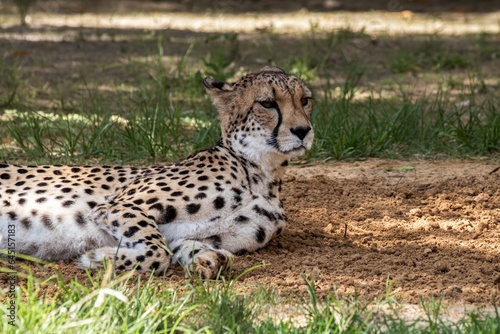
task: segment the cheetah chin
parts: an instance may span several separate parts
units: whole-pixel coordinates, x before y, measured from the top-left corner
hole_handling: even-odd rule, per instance
[[[286,226],[287,220],[280,196],[282,177],[291,158],[301,156],[312,147],[314,135],[311,123],[313,104],[312,93],[304,82],[276,67],[265,67],[256,72],[248,74],[231,84],[206,78],[203,83],[217,110],[221,129],[221,140],[213,147],[199,152],[175,164],[149,167],[97,166],[25,166],[0,164],[0,249],[9,252],[11,248],[10,240],[15,239],[16,252],[47,260],[74,260],[79,267],[92,269],[102,267],[107,263],[119,270],[131,270],[165,272],[171,263],[176,263],[206,279],[215,277],[230,267],[234,256],[262,248],[274,237],[280,235]]]

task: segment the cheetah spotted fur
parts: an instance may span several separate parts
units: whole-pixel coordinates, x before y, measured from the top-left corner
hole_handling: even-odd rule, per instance
[[[283,231],[287,220],[280,197],[281,179],[290,159],[302,155],[311,147],[314,135],[311,124],[312,100],[311,92],[301,80],[276,67],[265,67],[258,71],[244,76],[237,82],[230,84],[206,78],[204,84],[217,110],[221,127],[221,139],[215,147],[197,153],[178,163],[166,166],[142,168],[114,166],[34,166],[0,165],[0,249],[6,250],[9,226],[15,225],[16,252],[47,260],[75,260],[79,267],[88,268],[102,267],[107,260],[119,270],[132,270],[165,272],[170,263],[178,263],[206,278],[212,278],[229,265],[233,256],[259,249]]]

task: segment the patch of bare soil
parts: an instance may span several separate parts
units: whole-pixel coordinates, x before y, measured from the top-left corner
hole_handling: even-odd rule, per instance
[[[284,294],[302,294],[306,289],[302,275],[315,281],[319,294],[335,293],[340,296],[358,295],[367,299],[384,295],[387,280],[392,281],[392,294],[415,304],[420,298],[441,297],[453,303],[484,305],[500,295],[500,163],[480,161],[445,161],[441,162],[369,160],[364,162],[339,163],[290,169],[286,175],[284,187],[284,202],[290,221],[288,230],[263,250],[235,258],[232,275],[237,275],[258,264],[268,264],[244,275],[239,284],[248,288],[260,284],[277,288]],[[77,277],[79,281],[87,281],[87,274],[70,264],[58,263],[54,265],[66,280]],[[187,281],[183,271],[177,266],[168,278],[157,278],[175,286]],[[38,278],[47,277],[54,272],[46,267],[33,266],[32,271]],[[50,294],[56,292],[48,285],[43,291]]]
[[[357,294],[368,297],[383,295],[388,277],[392,282],[393,293],[411,302],[418,302],[420,297],[442,296],[452,301],[478,304],[489,303],[500,291],[500,163],[459,161],[447,162],[370,160],[365,162],[345,163],[291,169],[287,175],[284,190],[284,201],[290,220],[288,232],[263,250],[237,259],[235,265],[238,271],[258,263],[269,263],[267,267],[253,271],[244,278],[244,283],[254,282],[295,291],[305,290],[305,285],[301,273],[315,280],[319,292],[335,292],[339,295]]]

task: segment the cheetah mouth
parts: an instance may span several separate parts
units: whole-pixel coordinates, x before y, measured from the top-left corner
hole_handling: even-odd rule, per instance
[[[294,154],[306,153],[304,152],[308,149],[303,145],[302,145],[295,148],[289,150],[283,151],[281,151],[285,154],[289,155],[291,154],[296,155]]]

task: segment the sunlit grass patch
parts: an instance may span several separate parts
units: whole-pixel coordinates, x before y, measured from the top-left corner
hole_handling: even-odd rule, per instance
[[[281,296],[276,290],[259,286],[243,288],[239,281],[248,271],[244,272],[236,277],[204,282],[195,279],[182,283],[171,284],[168,277],[141,275],[130,272],[123,274],[114,273],[112,267],[91,273],[87,271],[87,280],[61,278],[55,265],[52,276],[42,279],[31,273],[21,279],[15,296],[16,313],[15,326],[2,322],[2,333],[60,332],[65,333],[142,333],[146,332],[167,333],[357,333],[365,332],[384,333],[431,333],[445,332],[462,333],[481,332],[496,333],[500,328],[500,316],[495,304],[483,311],[478,308],[464,310],[458,318],[446,316],[446,308],[440,299],[422,300],[420,307],[413,306],[409,307],[392,295],[390,281],[378,299],[365,300],[361,296],[339,297],[333,291],[319,295],[314,283],[303,276],[308,295]],[[10,301],[7,297],[0,306],[0,313],[5,316]]]

